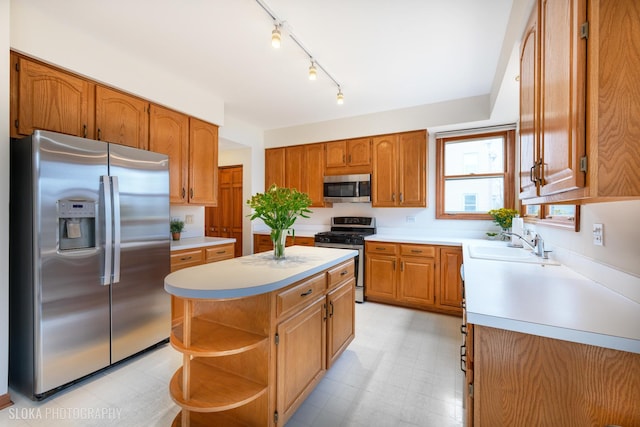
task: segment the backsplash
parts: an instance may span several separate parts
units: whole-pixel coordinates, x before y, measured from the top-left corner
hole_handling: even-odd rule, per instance
[[[185,227],[180,238],[203,237],[204,235],[204,206],[192,206],[170,205],[170,214],[171,218],[178,218],[185,222]]]

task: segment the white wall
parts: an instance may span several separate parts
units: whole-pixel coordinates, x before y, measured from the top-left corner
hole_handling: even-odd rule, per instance
[[[0,0],[0,49],[3,53],[0,57],[0,396],[7,394],[8,390],[8,270],[9,220],[9,142],[9,53],[10,40],[9,27],[10,5],[9,0]]]

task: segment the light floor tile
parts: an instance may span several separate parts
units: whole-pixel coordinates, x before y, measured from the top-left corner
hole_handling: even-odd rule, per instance
[[[462,427],[463,376],[459,369],[460,318],[368,302],[356,305],[356,338],[328,372],[314,391],[289,420],[285,427]],[[12,390],[13,406],[0,411],[0,427],[107,427],[170,426],[179,409],[169,396],[168,381],[181,364],[182,356],[168,344],[96,375],[41,402],[35,402]]]

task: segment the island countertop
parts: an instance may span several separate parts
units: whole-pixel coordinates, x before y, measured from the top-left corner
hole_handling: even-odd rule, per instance
[[[208,299],[216,299],[237,298],[261,294],[282,288],[294,283],[299,280],[324,270],[358,255],[357,251],[344,249],[296,246],[286,247],[284,260],[274,260],[272,252],[265,252],[179,270],[165,277],[165,290],[172,295],[185,298]]]

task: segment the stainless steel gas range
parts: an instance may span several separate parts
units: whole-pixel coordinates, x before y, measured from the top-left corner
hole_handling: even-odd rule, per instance
[[[331,231],[319,233],[315,235],[315,246],[324,247],[350,249],[358,250],[358,255],[355,259],[356,265],[356,284],[355,301],[360,303],[364,302],[364,267],[365,263],[364,254],[364,240],[366,236],[375,234],[376,230],[375,225],[375,218],[369,217],[333,217],[331,221]]]

